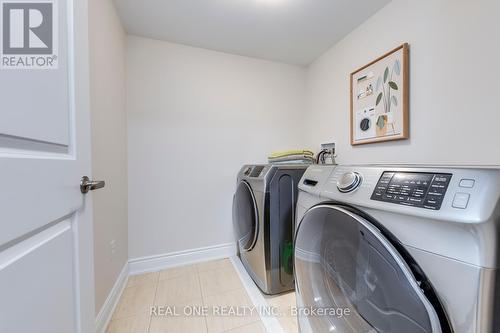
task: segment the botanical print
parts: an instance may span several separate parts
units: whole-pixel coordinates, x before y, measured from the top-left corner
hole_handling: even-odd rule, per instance
[[[391,106],[397,107],[398,103],[397,96],[391,95],[392,90],[397,91],[399,88],[397,84],[393,79],[394,74],[400,77],[401,71],[401,67],[399,59],[396,59],[393,65],[391,70],[389,72],[389,67],[386,67],[384,71],[383,76],[379,76],[376,84],[375,91],[376,93],[380,92],[377,97],[376,102],[376,106],[378,106],[382,100],[383,101],[384,111],[385,115],[379,115],[376,125],[377,125],[379,132],[389,123],[392,127],[393,134],[395,131],[394,122],[394,118],[391,112]],[[385,132],[380,134],[386,134]]]
[[[404,44],[391,51],[351,74],[351,145],[408,138],[408,45]]]
[[[392,68],[392,69],[389,75],[389,69],[387,66],[383,75],[383,82],[382,80],[382,76],[379,76],[376,85],[375,91],[378,92],[381,88],[382,90],[377,97],[376,102],[377,107],[380,102],[383,98],[384,104],[385,113],[389,113],[391,108],[391,104],[394,104],[396,107],[398,103],[396,96],[391,96],[391,90],[398,90],[398,86],[396,82],[393,81],[393,75],[395,74],[399,76],[401,71],[400,66],[400,60],[396,59]]]

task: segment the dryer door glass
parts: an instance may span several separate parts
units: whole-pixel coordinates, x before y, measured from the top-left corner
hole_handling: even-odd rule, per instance
[[[397,251],[371,223],[347,210],[331,205],[320,205],[309,210],[300,223],[295,242],[295,268],[297,291],[297,301],[299,308],[299,322],[302,332],[343,332],[362,333],[367,332],[406,333],[441,332],[438,315],[420,288],[409,268]]]
[[[247,252],[252,249],[256,241],[258,229],[258,211],[253,193],[248,183],[243,181],[239,183],[233,199],[233,221],[239,248]]]

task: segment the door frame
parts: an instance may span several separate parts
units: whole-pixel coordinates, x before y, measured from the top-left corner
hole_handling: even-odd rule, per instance
[[[70,40],[68,57],[70,64],[70,68],[73,72],[73,79],[69,81],[74,85],[70,97],[74,104],[74,124],[78,123],[79,130],[72,129],[75,136],[73,140],[80,143],[76,148],[75,154],[83,161],[81,175],[88,175],[92,180],[91,163],[91,128],[90,113],[89,38],[88,27],[89,23],[88,0],[68,0],[69,36]],[[92,194],[83,195],[83,209],[77,213],[75,226],[77,235],[82,239],[91,240],[83,243],[76,238],[76,250],[79,255],[76,259],[76,266],[79,272],[75,272],[76,284],[80,288],[76,291],[77,311],[77,325],[79,333],[96,332],[95,292],[94,275],[93,228]],[[85,227],[81,227],[84,223]]]

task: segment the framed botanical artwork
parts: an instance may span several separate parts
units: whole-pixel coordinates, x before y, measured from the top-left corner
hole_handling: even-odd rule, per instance
[[[350,77],[350,125],[351,145],[357,145],[385,141],[405,139],[409,138],[409,45],[405,43],[352,73]]]

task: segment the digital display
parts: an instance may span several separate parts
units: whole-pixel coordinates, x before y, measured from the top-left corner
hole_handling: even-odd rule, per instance
[[[388,202],[399,204],[419,207],[428,209],[439,210],[445,195],[449,183],[452,176],[451,174],[417,173],[399,172],[393,172],[387,171],[382,174],[371,197],[372,200]]]

